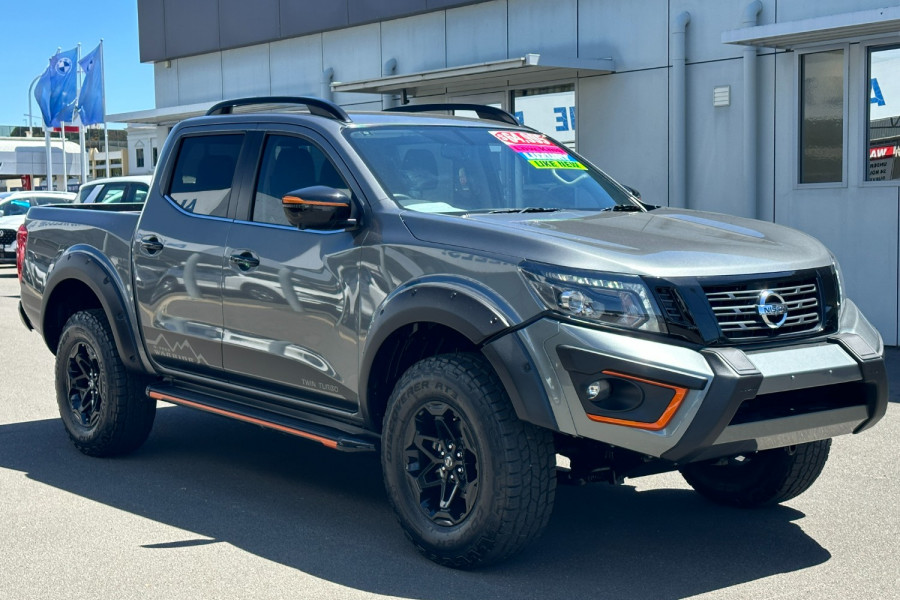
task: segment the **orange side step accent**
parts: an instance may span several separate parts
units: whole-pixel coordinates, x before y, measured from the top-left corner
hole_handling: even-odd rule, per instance
[[[275,430],[318,442],[331,449],[338,449],[337,441],[320,436],[297,429],[233,412],[154,391],[150,391],[149,397],[156,400],[160,400],[197,409]]]

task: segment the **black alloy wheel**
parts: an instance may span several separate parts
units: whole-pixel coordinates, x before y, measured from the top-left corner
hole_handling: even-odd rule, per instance
[[[68,399],[69,405],[76,422],[86,429],[90,429],[96,426],[100,420],[103,401],[103,392],[100,379],[100,367],[96,353],[92,347],[82,341],[73,346],[66,360]]]
[[[421,509],[429,519],[437,525],[452,526],[463,522],[471,512],[478,498],[479,474],[477,444],[470,427],[463,417],[445,402],[433,401],[424,406],[408,424],[405,437],[407,441],[406,458],[407,482],[418,496]]]

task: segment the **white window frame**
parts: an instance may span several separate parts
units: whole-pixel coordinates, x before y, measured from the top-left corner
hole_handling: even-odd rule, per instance
[[[793,104],[793,188],[797,190],[848,188],[849,140],[850,99],[849,95],[850,81],[849,76],[850,42],[810,45],[794,51],[793,79],[794,83]],[[840,181],[819,183],[804,183],[800,182],[801,171],[800,167],[802,154],[800,146],[800,129],[802,125],[800,105],[801,95],[801,58],[806,55],[826,52],[833,50],[843,50],[843,103],[842,164]]]

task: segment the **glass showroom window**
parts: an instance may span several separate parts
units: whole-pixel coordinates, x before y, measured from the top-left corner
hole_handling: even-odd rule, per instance
[[[576,117],[574,84],[569,84],[550,87],[515,90],[513,94],[514,100],[514,114],[520,122],[549,135],[570,148],[575,149],[576,141]]]
[[[826,183],[841,182],[843,177],[844,131],[844,49],[802,54],[800,59],[800,183]]]
[[[900,179],[900,47],[871,48],[868,55],[869,91],[867,146],[867,181],[883,181]]]
[[[136,146],[135,152],[136,164],[136,168],[143,168],[145,164],[144,149],[142,142],[138,142]]]

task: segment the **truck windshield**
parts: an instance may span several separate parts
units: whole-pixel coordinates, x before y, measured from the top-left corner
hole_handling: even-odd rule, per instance
[[[520,131],[448,126],[386,126],[348,130],[347,137],[377,178],[388,195],[402,208],[423,212],[454,213],[490,212],[543,212],[557,210],[623,210],[616,207],[641,211],[623,188],[560,145],[537,133]]]

